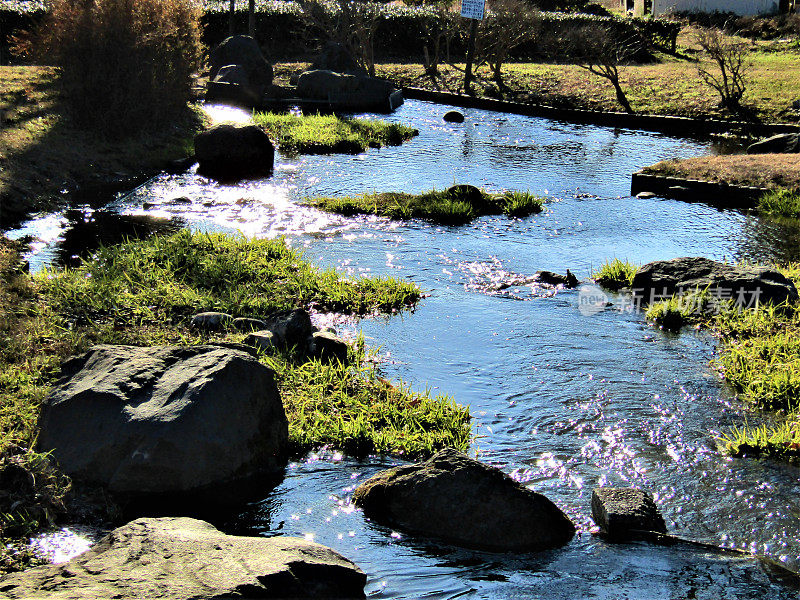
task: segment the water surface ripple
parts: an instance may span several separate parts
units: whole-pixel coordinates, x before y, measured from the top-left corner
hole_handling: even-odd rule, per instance
[[[648,325],[640,312],[625,309],[625,299],[611,294],[612,307],[588,317],[578,311],[578,292],[543,288],[524,283],[537,269],[570,270],[583,279],[604,260],[617,256],[640,263],[690,254],[733,260],[796,259],[798,234],[790,225],[766,222],[741,213],[663,199],[638,199],[629,197],[630,173],[658,160],[713,151],[707,143],[636,131],[571,124],[467,109],[465,123],[456,126],[440,120],[447,107],[410,101],[389,118],[418,126],[421,136],[398,148],[373,149],[356,156],[277,157],[274,177],[227,187],[190,174],[161,178],[105,207],[112,212],[180,220],[198,229],[240,231],[249,236],[283,236],[321,266],[335,266],[351,275],[388,274],[413,280],[430,294],[412,314],[339,325],[360,330],[382,351],[384,374],[444,393],[469,406],[477,424],[473,453],[552,498],[580,525],[581,533],[566,548],[536,555],[487,554],[454,549],[368,523],[348,502],[354,485],[394,461],[379,459],[360,462],[324,453],[291,466],[282,485],[239,518],[221,518],[233,531],[301,535],[339,549],[368,572],[370,598],[794,598],[797,592],[769,578],[757,563],[678,547],[656,548],[643,544],[612,546],[590,535],[590,490],[597,485],[629,485],[653,490],[671,533],[763,554],[796,570],[799,558],[800,484],[796,467],[758,460],[733,460],[716,453],[714,435],[742,418],[756,425],[766,418],[743,407],[711,368],[716,342],[703,332],[665,334]],[[549,197],[546,212],[528,219],[488,217],[458,228],[326,215],[298,204],[305,196],[350,194],[378,190],[419,191],[468,182],[491,190],[524,189]],[[51,239],[59,238],[56,216],[48,215],[18,231],[51,232],[32,262],[52,261]]]

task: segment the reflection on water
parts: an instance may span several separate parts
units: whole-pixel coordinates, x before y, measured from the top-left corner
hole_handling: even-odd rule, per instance
[[[793,466],[755,460],[733,460],[717,454],[714,435],[743,417],[755,425],[767,418],[742,406],[713,370],[714,340],[704,333],[666,334],[652,328],[618,296],[611,295],[612,307],[584,317],[578,309],[578,291],[531,286],[530,277],[541,268],[584,277],[612,256],[639,262],[690,255],[739,260],[798,259],[797,228],[702,204],[629,197],[630,173],[658,160],[705,153],[708,144],[643,132],[562,123],[468,109],[464,125],[443,123],[444,106],[409,101],[389,119],[406,121],[421,131],[420,136],[398,148],[372,149],[361,155],[278,157],[272,178],[226,186],[190,174],[163,177],[110,203],[105,210],[125,215],[180,219],[199,230],[240,231],[249,236],[283,236],[321,266],[334,266],[349,275],[387,274],[409,278],[430,294],[414,313],[388,319],[336,323],[338,327],[358,327],[381,352],[383,372],[469,405],[477,426],[473,453],[552,498],[585,532],[563,550],[529,556],[485,555],[455,550],[368,524],[347,502],[354,485],[387,463],[380,461],[318,460],[295,465],[277,490],[230,525],[239,531],[306,536],[339,549],[370,573],[370,592],[377,597],[728,598],[794,597],[795,592],[774,586],[755,561],[737,560],[682,549],[608,545],[588,535],[590,490],[597,485],[631,485],[652,490],[673,534],[767,555],[796,570],[799,558],[800,470]],[[522,220],[486,216],[463,228],[327,215],[300,204],[305,196],[350,194],[379,190],[419,191],[468,182],[491,190],[524,189],[549,197],[546,212]],[[43,240],[57,238],[64,218],[50,216],[27,225]],[[40,253],[31,259],[33,267],[53,258]]]

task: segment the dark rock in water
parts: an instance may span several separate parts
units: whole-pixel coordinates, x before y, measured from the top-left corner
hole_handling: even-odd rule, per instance
[[[646,303],[662,299],[677,293],[685,293],[707,289],[712,299],[731,299],[740,304],[742,308],[751,307],[757,303],[781,303],[785,301],[792,302],[798,300],[798,293],[793,283],[782,274],[772,269],[765,267],[743,265],[739,266],[730,265],[701,257],[683,257],[665,261],[654,261],[639,268],[634,277],[631,287],[632,291]]]
[[[280,345],[290,348],[299,348],[306,349],[309,337],[310,338],[313,332],[312,325],[309,313],[305,309],[300,308],[290,310],[277,312],[265,318],[266,328],[272,332]]]
[[[359,74],[367,75],[367,71],[363,67],[359,66],[354,58],[340,43],[330,41],[326,43],[321,52],[313,61],[309,70],[323,70],[332,71],[336,73]]]
[[[256,87],[260,90],[272,83],[273,75],[273,68],[263,55],[257,42],[252,37],[243,35],[236,35],[227,38],[211,51],[209,58],[210,66],[209,79],[213,81],[217,76],[222,68],[231,65],[237,65],[242,68],[246,76],[248,85]]]
[[[393,468],[379,473],[360,485],[353,494],[353,502],[362,508],[368,517],[411,532],[438,537],[460,546],[495,551],[518,551],[541,550],[563,545],[573,537],[575,529],[570,520],[547,498],[526,488],[499,470],[474,460],[452,449],[444,449],[425,462]]]
[[[103,599],[135,600],[160,598],[172,600],[239,598],[284,598],[301,599],[364,598],[365,573],[353,563],[330,548],[300,539],[288,537],[250,537],[226,535],[207,522],[185,517],[172,518],[142,518],[115,529],[90,550],[65,564],[41,566],[5,577],[0,584],[4,598]]]
[[[321,332],[314,332],[310,341],[310,353],[317,359],[329,361],[337,360],[342,363],[347,363],[348,359],[348,344],[342,339],[332,333],[319,331]]]
[[[266,329],[266,323],[260,319],[246,318],[235,318],[232,323],[233,327],[238,331],[247,332],[257,331]]]
[[[448,188],[445,192],[451,200],[456,201],[465,202],[479,210],[487,208],[488,204],[487,200],[484,196],[480,189],[472,185],[466,184],[458,184]]]
[[[754,143],[747,147],[747,154],[778,153],[796,153],[800,152],[800,134],[794,133],[786,133],[773,136]]]
[[[218,331],[223,330],[233,323],[234,319],[229,313],[213,312],[208,312],[200,313],[192,317],[189,327],[210,331]]]
[[[198,173],[221,179],[233,179],[250,176],[266,175],[272,172],[274,161],[274,148],[267,134],[255,125],[220,124],[198,134],[194,141],[196,159],[199,163]]]
[[[266,475],[273,474],[284,465],[287,451],[288,425],[272,370],[244,351],[213,345],[140,347],[101,345],[63,364],[64,376],[42,405],[38,443],[39,451],[51,451],[65,474],[132,499],[154,497],[176,498],[186,511],[198,504],[226,504],[243,500],[229,497],[233,490],[259,481]]]
[[[328,70],[312,70],[304,72],[300,75],[297,86],[297,94],[302,99],[322,101],[328,102],[336,109],[390,111],[402,104],[402,94],[388,81],[364,75],[356,75],[339,73]]]
[[[637,539],[648,539],[647,533],[654,532],[662,534],[666,534],[666,526],[664,520],[650,494],[642,490],[631,488],[621,488],[601,487],[593,490],[591,505],[593,518],[603,534],[611,540],[618,541]]]
[[[273,332],[268,330],[261,330],[249,334],[245,340],[245,344],[263,352],[273,352],[279,344]]]
[[[566,275],[561,275],[550,271],[542,270],[536,272],[536,279],[541,283],[552,285],[563,285],[564,287],[571,288],[576,287],[579,283],[578,279],[567,269]]]
[[[458,123],[463,123],[465,119],[463,114],[454,110],[452,110],[445,113],[442,119],[447,122]]]

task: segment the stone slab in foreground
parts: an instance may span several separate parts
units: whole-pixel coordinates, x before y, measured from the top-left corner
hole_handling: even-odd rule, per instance
[[[0,581],[0,597],[34,599],[100,599],[139,600],[149,598],[177,600],[210,600],[235,598],[284,599],[364,598],[365,574],[353,563],[330,548],[296,538],[284,537],[263,538],[226,535],[204,521],[182,517],[178,518],[137,519],[113,531],[89,551],[62,565],[39,567],[10,575]]]

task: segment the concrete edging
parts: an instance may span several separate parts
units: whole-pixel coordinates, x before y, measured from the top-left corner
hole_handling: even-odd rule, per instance
[[[747,209],[755,207],[759,198],[768,190],[760,187],[735,185],[722,182],[713,182],[700,180],[650,174],[639,171],[631,175],[631,195],[635,195],[641,192],[651,192],[661,196],[691,201],[700,201],[720,207]]]
[[[733,129],[747,127],[747,123],[673,116],[645,115],[558,108],[543,105],[527,104],[424,89],[413,87],[402,87],[404,98],[430,101],[468,108],[474,108],[581,123],[655,131],[680,135],[695,136],[729,132]],[[772,124],[763,126],[764,133],[769,135],[800,132],[800,126],[789,124]]]

